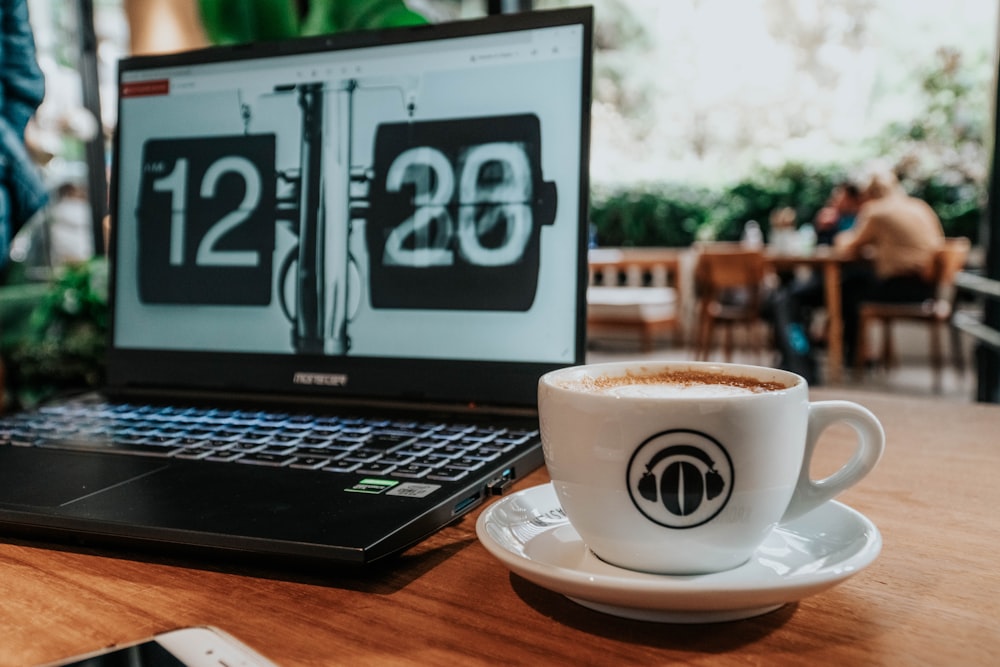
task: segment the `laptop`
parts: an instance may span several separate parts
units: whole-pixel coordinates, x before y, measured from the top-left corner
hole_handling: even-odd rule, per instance
[[[112,315],[106,390],[10,416],[0,423],[0,535],[96,545],[364,565],[398,554],[497,494],[543,463],[535,407],[538,376],[551,369],[583,362],[592,11],[581,8],[531,12],[425,26],[129,58],[120,63],[118,117],[112,167],[109,301]]]

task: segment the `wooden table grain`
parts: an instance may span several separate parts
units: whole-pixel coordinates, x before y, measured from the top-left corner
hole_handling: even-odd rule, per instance
[[[1000,654],[1000,483],[1000,406],[966,404],[822,389],[812,392],[815,399],[846,397],[866,404],[884,423],[888,440],[886,454],[874,473],[839,499],[868,516],[881,530],[885,547],[874,564],[836,587],[758,618],[728,623],[684,626],[626,620],[593,612],[513,574],[486,552],[475,536],[475,515],[461,520],[400,557],[392,567],[354,576],[316,570],[264,569],[234,562],[181,560],[171,557],[44,545],[0,535],[0,665],[21,667],[183,626],[209,624],[226,629],[281,665],[537,665],[541,664],[830,665],[995,665]],[[826,434],[817,473],[832,467],[849,454],[849,430],[836,427]],[[547,481],[543,469],[518,484],[521,489]]]

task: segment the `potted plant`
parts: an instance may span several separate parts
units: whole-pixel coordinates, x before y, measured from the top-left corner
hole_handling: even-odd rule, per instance
[[[99,257],[89,261],[71,264],[59,268],[51,284],[28,285],[44,289],[42,294],[35,293],[30,312],[14,320],[17,326],[0,336],[0,351],[6,361],[4,408],[11,409],[30,407],[59,393],[98,387],[103,383],[108,329],[107,260]]]
[[[298,36],[320,35],[338,32],[424,24],[428,21],[420,14],[410,9],[403,0],[198,0],[200,15],[208,38],[215,44],[230,44],[264,40],[275,40]]]

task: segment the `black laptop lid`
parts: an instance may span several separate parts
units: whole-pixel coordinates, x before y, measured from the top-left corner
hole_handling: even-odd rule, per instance
[[[524,405],[534,404],[537,377],[548,369],[583,361],[592,12],[588,8],[509,15],[480,20],[126,59],[119,67],[119,117],[112,182],[112,343],[108,372],[112,390],[207,391]]]

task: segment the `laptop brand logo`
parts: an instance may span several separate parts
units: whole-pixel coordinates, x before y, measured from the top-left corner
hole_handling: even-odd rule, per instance
[[[347,374],[304,372],[295,372],[293,378],[293,383],[297,385],[340,387],[346,386],[349,378]]]
[[[628,489],[635,506],[650,520],[665,527],[679,529],[690,528],[707,523],[716,517],[727,504],[732,491],[734,473],[731,459],[720,443],[706,434],[691,430],[673,430],[660,433],[643,442],[633,455],[628,470]]]

